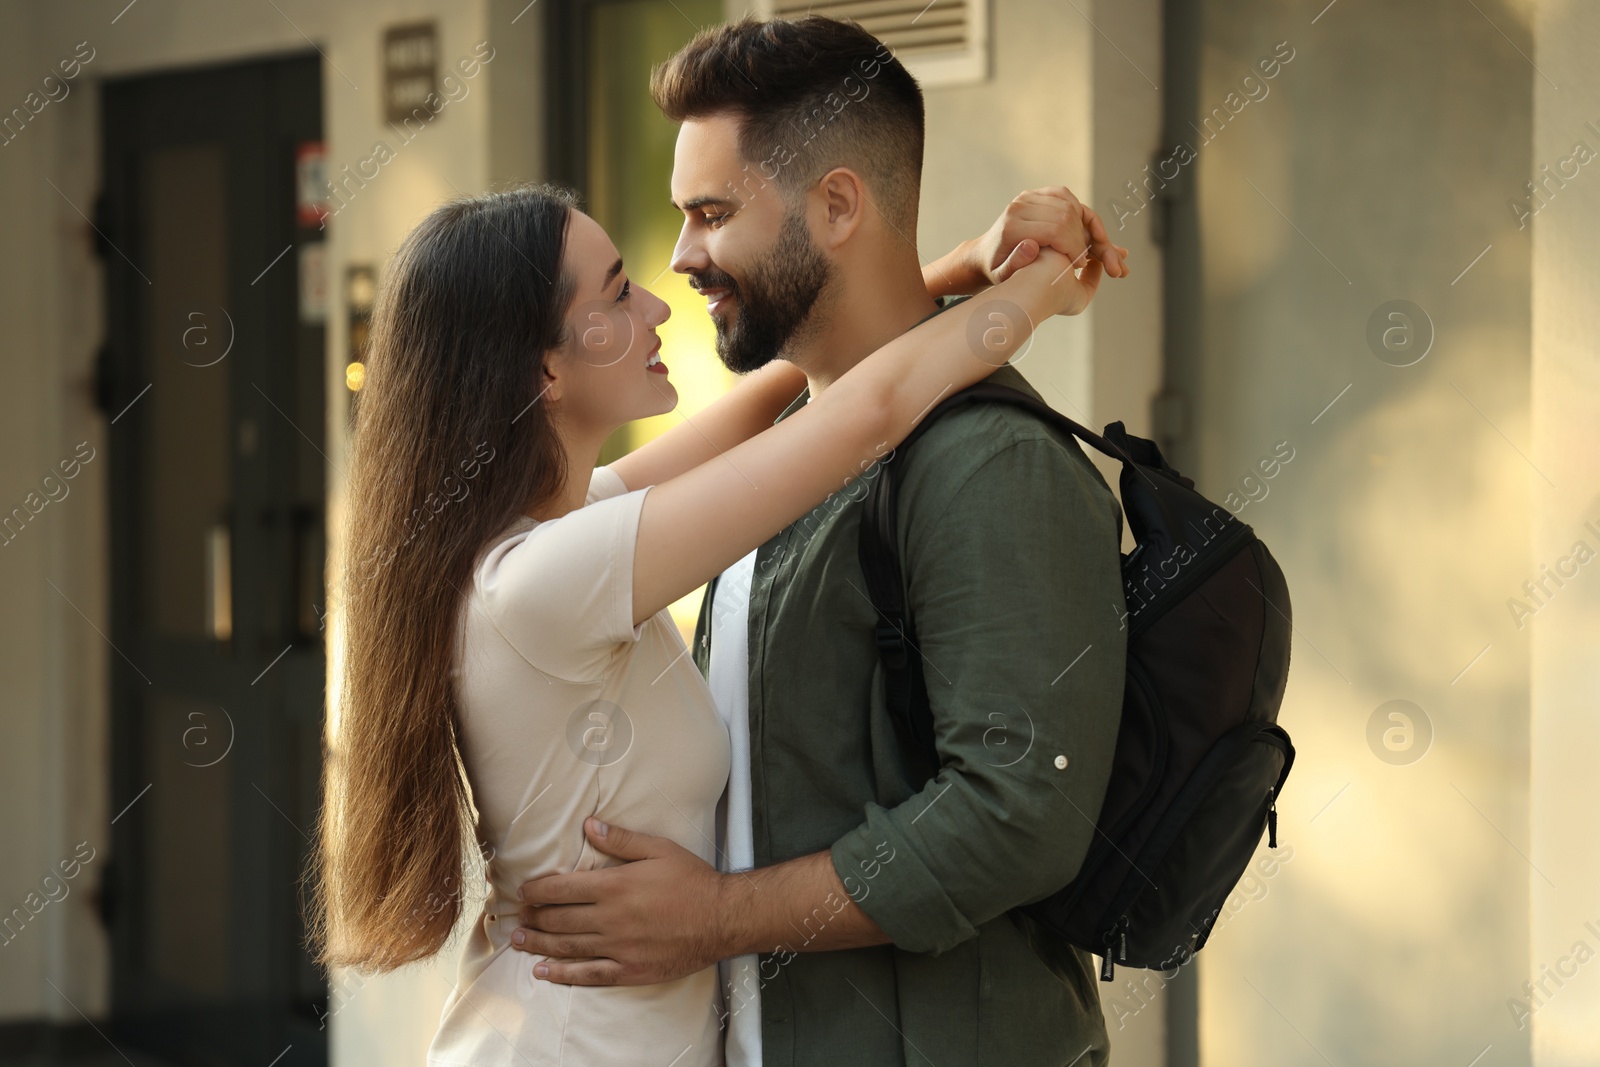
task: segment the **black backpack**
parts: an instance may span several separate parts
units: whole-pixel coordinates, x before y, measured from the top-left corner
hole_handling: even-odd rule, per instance
[[[1128,434],[1119,421],[1097,435],[1027,394],[995,383],[980,383],[935,406],[882,467],[863,503],[858,554],[878,616],[876,639],[885,670],[887,703],[908,768],[940,767],[923,675],[913,619],[909,618],[897,549],[896,490],[915,441],[946,412],[973,402],[998,402],[1020,407],[1121,462],[1120,495],[1137,546],[1122,558],[1128,640],[1124,700],[1113,765],[1094,838],[1075,879],[1050,897],[1019,908],[1051,935],[1102,957],[1101,979],[1112,981],[1115,963],[1166,970],[1186,962],[1203,945],[1267,827],[1270,847],[1277,848],[1275,803],[1295,759],[1290,737],[1275,721],[1284,692],[1290,656],[1290,602],[1282,571],[1249,526],[1194,491],[1192,481],[1168,466],[1155,443]]]

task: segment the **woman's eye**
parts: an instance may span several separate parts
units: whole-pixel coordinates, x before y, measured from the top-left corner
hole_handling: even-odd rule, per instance
[[[616,302],[620,303],[626,300],[631,295],[631,279],[625,279]]]

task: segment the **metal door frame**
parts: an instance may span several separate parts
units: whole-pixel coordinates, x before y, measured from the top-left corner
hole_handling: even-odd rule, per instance
[[[111,640],[121,653],[110,664],[112,858],[102,897],[112,948],[112,1030],[135,1047],[156,1045],[165,1056],[214,1062],[217,1045],[240,1063],[264,1063],[292,1043],[281,1064],[326,1064],[326,1040],[307,994],[313,987],[303,949],[297,887],[307,851],[320,764],[325,658],[321,637],[300,632],[294,584],[297,566],[317,565],[295,538],[321,534],[326,473],[308,495],[296,452],[322,446],[324,419],[323,329],[299,323],[296,243],[306,236],[294,223],[294,144],[321,139],[321,59],[312,52],[109,80],[101,88],[102,191],[96,211],[105,271],[106,342],[99,359],[97,393],[108,416]],[[228,647],[154,636],[142,620],[142,392],[150,382],[140,292],[149,284],[136,265],[143,261],[141,165],[144,151],[204,141],[225,145],[230,383],[229,417],[234,639]],[[146,1014],[162,993],[144,968],[148,830],[140,800],[152,781],[143,768],[142,702],[157,684],[166,692],[206,699],[227,691],[231,767],[229,856],[232,1004],[173,1017]],[[240,460],[239,433],[247,421],[259,430],[258,463]],[[247,572],[266,581],[240,581]]]

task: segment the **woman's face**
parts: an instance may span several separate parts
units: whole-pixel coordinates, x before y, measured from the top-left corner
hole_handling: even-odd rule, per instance
[[[583,212],[571,212],[562,268],[574,279],[574,298],[567,316],[567,342],[547,358],[546,388],[565,421],[602,435],[630,421],[671,411],[678,399],[659,354],[660,342],[654,330],[671,315],[667,304],[631,280],[617,250],[601,226]]]

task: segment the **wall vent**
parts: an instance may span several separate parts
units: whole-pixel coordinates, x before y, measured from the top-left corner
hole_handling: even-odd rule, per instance
[[[755,13],[762,16],[792,16],[812,13],[854,20],[887,44],[923,86],[966,84],[985,80],[988,76],[987,31],[989,0],[789,0],[759,0],[754,5]]]

